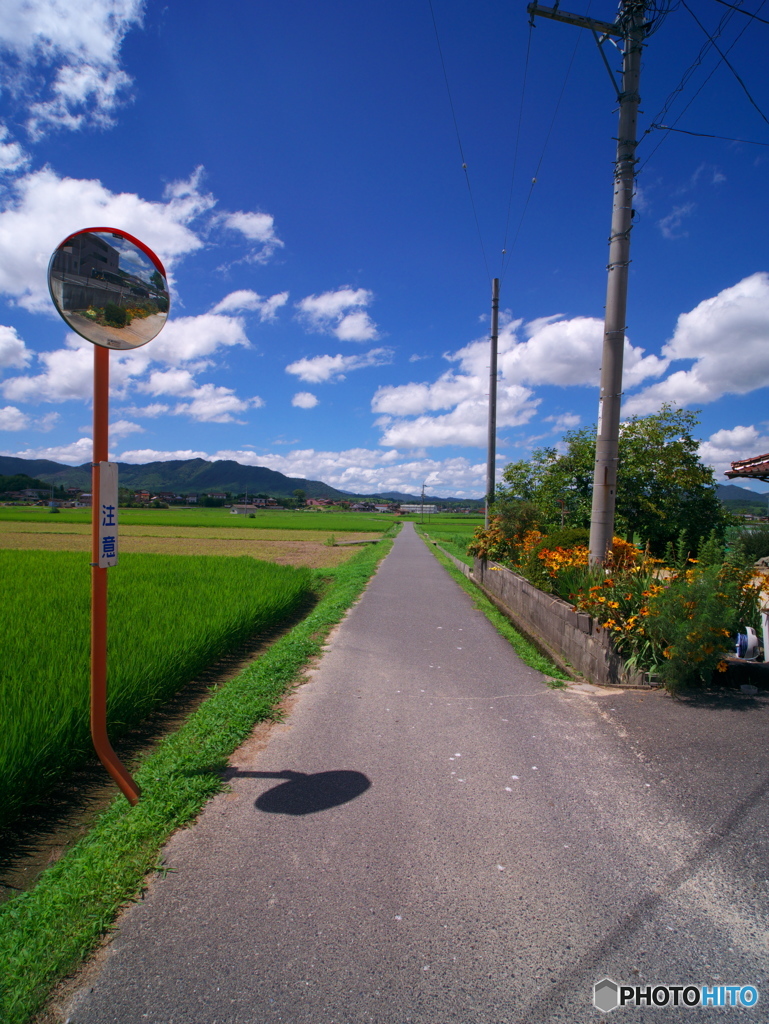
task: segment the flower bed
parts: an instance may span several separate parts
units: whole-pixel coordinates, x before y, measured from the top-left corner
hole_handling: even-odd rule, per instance
[[[769,585],[755,577],[752,565],[747,565],[738,552],[727,558],[714,536],[701,546],[698,559],[689,558],[687,553],[670,551],[664,563],[616,537],[606,567],[589,566],[587,546],[576,542],[570,546],[554,543],[534,529],[511,543],[495,528],[479,532],[472,549],[476,555],[475,574],[480,583],[549,644],[555,646],[578,670],[597,682],[649,685],[649,678],[659,675],[670,691],[711,680],[714,671],[726,671],[725,652],[735,634],[749,626],[758,629],[761,603],[769,600]],[[498,549],[507,564],[488,565],[483,555]],[[569,633],[567,626],[596,639],[601,650]],[[551,629],[546,620],[555,613],[556,627]],[[490,574],[505,573],[497,583]]]

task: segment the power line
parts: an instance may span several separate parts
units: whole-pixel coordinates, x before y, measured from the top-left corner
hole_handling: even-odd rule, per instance
[[[732,4],[726,2],[726,0],[715,0],[719,3],[734,10],[762,23],[769,25],[769,20],[761,18],[755,13],[747,11]]]
[[[511,254],[517,243],[529,205],[539,174],[567,85],[581,39],[581,35],[577,35],[575,44],[548,130],[542,149],[529,189],[513,240],[508,251],[506,243],[503,252],[503,267],[500,275],[502,280],[509,266]],[[587,6],[587,14],[593,0]],[[528,39],[531,40],[531,26]]]
[[[701,48],[693,61],[683,74],[678,84],[667,97],[662,108],[654,118],[652,123],[660,123],[666,116],[671,106],[682,92],[695,72],[702,64],[707,54],[713,45],[713,40],[709,39]],[[722,33],[733,16],[733,13],[727,13],[722,16],[716,30],[716,37]],[[707,82],[714,72],[712,71],[705,81]]]
[[[502,264],[501,277],[504,270],[504,258],[507,253],[507,243],[511,212],[512,208],[513,190],[515,179],[521,133],[524,104],[530,56],[533,22],[533,17],[529,25],[522,89],[515,144],[507,211],[502,252]]]
[[[714,39],[711,38],[708,32],[691,9],[685,0],[680,0],[681,4],[689,13],[708,38],[711,39],[712,44],[721,57],[723,61],[732,72],[745,93],[750,102],[754,107],[765,122],[769,125],[769,120],[753,98],[744,82],[736,70],[718,46]]]
[[[656,124],[651,124],[650,129],[666,131],[672,131],[698,137],[710,138],[739,143],[752,145],[769,147],[769,142],[761,142],[750,140],[740,139],[707,133],[690,131],[671,126]]]
[[[491,282],[491,275],[483,241],[481,230],[473,195],[467,164],[464,153],[448,77],[433,7],[432,0],[428,0],[431,15],[448,97],[458,145],[472,210],[487,276]]]
[[[650,127],[644,132],[644,137],[652,131],[654,127],[659,125],[677,95],[681,93],[693,73],[701,64],[706,54],[712,48],[710,39],[703,46],[692,65],[687,69],[678,85],[668,97],[662,109],[653,120]],[[668,131],[672,130],[692,104],[719,68],[721,62],[720,59],[706,77],[700,86],[678,115],[671,126],[666,126]],[[733,16],[733,11],[738,9],[734,8],[723,16],[716,31],[716,37],[722,33]],[[639,168],[639,174],[653,157],[668,136],[662,135],[657,144]],[[744,26],[731,43],[726,52],[730,52],[741,38],[749,26],[747,21]],[[759,11],[763,9],[768,0],[762,0]]]

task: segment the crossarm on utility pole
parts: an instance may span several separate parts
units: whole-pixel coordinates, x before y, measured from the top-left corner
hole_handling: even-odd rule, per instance
[[[527,10],[532,17],[536,15],[567,23],[578,27],[587,28],[602,34],[623,38],[624,34],[621,27],[615,23],[609,23],[588,17],[563,11],[555,7],[545,7],[533,2],[528,5]]]

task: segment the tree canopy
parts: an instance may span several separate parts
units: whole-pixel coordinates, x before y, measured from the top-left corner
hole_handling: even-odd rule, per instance
[[[630,418],[620,426],[615,522],[615,533],[649,544],[653,553],[662,555],[668,541],[677,541],[683,530],[691,552],[696,550],[699,539],[714,530],[722,535],[731,518],[718,499],[713,471],[700,461],[694,431],[699,422],[697,413],[666,405],[656,415]],[[504,484],[498,488],[495,508],[506,520],[515,519],[515,510],[523,500],[539,509],[542,524],[559,524],[583,527],[590,525],[596,438],[595,426],[567,432],[564,436],[565,452],[552,447],[534,450],[530,460],[510,463],[503,472]]]

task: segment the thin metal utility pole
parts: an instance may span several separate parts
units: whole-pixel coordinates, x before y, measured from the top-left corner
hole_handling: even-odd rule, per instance
[[[485,528],[488,529],[490,524],[490,509],[494,502],[496,470],[496,415],[497,381],[498,325],[499,293],[499,278],[494,278],[492,285],[492,301],[490,353],[489,390],[489,401],[486,486],[485,515]]]
[[[591,29],[600,45],[598,33],[623,39],[623,73],[621,86],[618,90],[619,118],[604,333],[590,535],[590,564],[603,564],[613,540],[617,481],[619,428],[622,391],[622,379],[633,197],[634,193],[641,56],[647,25],[645,16],[649,0],[622,0],[616,23],[608,24],[553,8],[544,8],[535,3],[528,5],[529,12]]]
[[[99,503],[101,467],[108,462],[109,368],[110,349],[94,344],[93,452],[91,509],[92,535],[91,591],[92,595],[91,632],[91,705],[90,720],[92,740],[98,757],[120,789],[133,806],[137,803],[141,794],[141,789],[118,758],[109,740],[107,728],[107,583],[108,569],[100,566],[100,523],[102,510]]]

